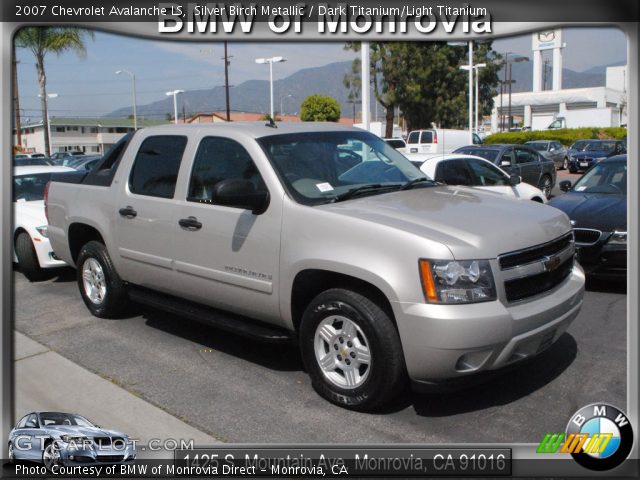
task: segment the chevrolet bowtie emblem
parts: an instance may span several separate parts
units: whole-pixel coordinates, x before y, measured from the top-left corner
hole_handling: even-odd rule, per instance
[[[543,262],[544,269],[545,271],[550,272],[556,269],[560,265],[561,261],[559,257],[557,256],[552,257],[544,256],[542,264]]]

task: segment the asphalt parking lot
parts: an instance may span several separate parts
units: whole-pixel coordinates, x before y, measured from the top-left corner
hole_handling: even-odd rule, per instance
[[[359,443],[538,442],[546,432],[562,430],[571,414],[586,404],[602,400],[626,409],[626,293],[624,284],[589,282],[583,308],[577,319],[555,345],[534,360],[487,382],[452,393],[418,395],[406,389],[395,403],[374,414],[356,413],[337,408],[322,399],[313,391],[296,348],[262,344],[231,335],[203,325],[145,307],[134,307],[128,317],[120,320],[102,320],[91,316],[80,298],[72,268],[55,271],[50,279],[35,283],[28,282],[20,272],[15,271],[15,329],[83,367],[107,379],[191,425],[223,442],[280,443]],[[579,177],[559,172],[559,180]]]

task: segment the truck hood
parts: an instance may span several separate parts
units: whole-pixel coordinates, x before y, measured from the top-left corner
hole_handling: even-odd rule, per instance
[[[626,230],[627,220],[627,199],[625,195],[608,194],[586,193],[572,191],[550,201],[549,205],[564,211],[575,224],[574,228],[592,228],[607,232],[611,232],[615,230]]]
[[[320,207],[339,214],[397,229],[438,242],[448,247],[455,259],[471,259],[494,258],[501,254],[550,241],[572,230],[569,221],[563,212],[536,202],[519,200],[480,191],[466,187],[440,186],[377,195],[326,205]]]

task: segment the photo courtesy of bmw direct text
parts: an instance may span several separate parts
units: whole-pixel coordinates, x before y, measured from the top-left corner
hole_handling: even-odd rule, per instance
[[[436,478],[638,478],[638,284],[638,3],[631,0],[582,2],[355,0],[206,0],[6,0],[0,3],[2,274],[1,390],[2,476],[9,478],[224,478]]]

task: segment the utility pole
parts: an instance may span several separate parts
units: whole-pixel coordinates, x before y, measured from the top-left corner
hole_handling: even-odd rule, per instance
[[[224,41],[224,51],[225,73],[225,90],[226,112],[226,119],[228,123],[230,120],[230,102],[229,85],[228,68],[230,64],[229,56],[228,55],[227,45],[227,41]]]
[[[19,98],[17,70],[17,61],[15,53],[15,47],[14,47],[12,67],[13,71],[13,97],[15,112],[15,117],[16,139],[18,145],[22,146],[21,129],[21,124],[20,111]],[[13,146],[12,148],[12,155],[13,153]]]
[[[510,52],[506,52],[505,57],[504,63],[503,80],[503,86],[506,90],[507,77],[508,61],[508,57]],[[502,132],[504,128],[504,112],[502,109],[502,92],[501,95],[501,112],[500,116],[501,122],[501,126],[500,131]],[[501,92],[503,91],[501,88]]]

